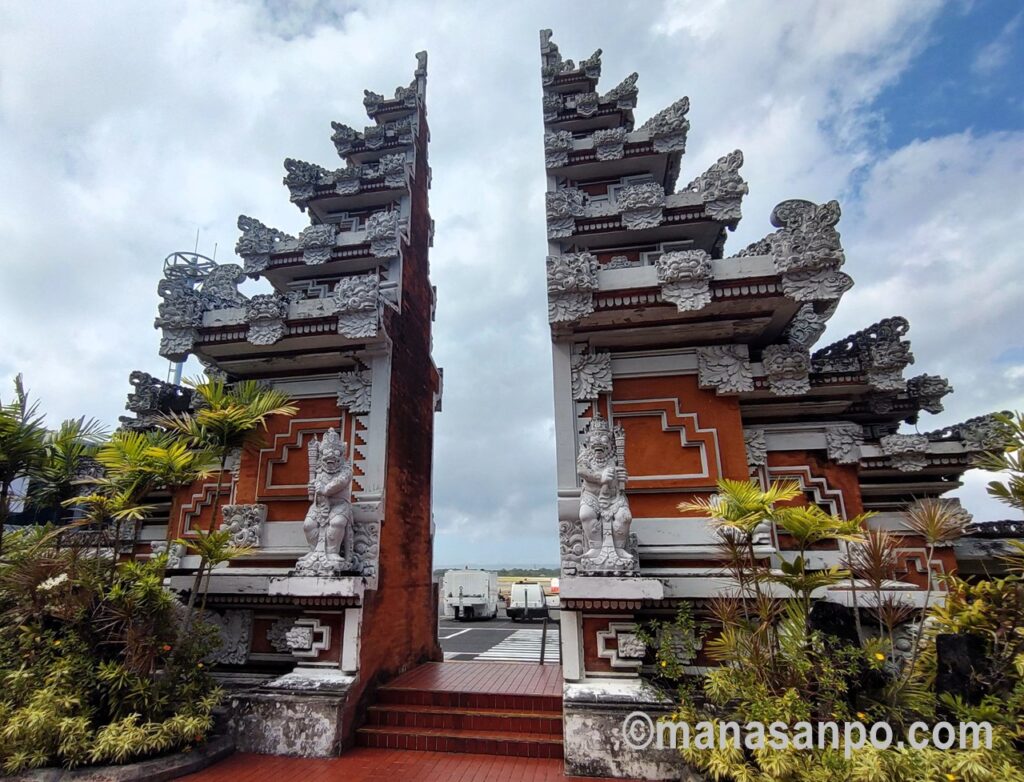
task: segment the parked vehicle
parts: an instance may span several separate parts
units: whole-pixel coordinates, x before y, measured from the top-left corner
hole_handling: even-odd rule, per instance
[[[519,582],[512,585],[507,611],[508,616],[514,621],[537,618],[542,618],[548,615],[548,610],[546,598],[543,588],[540,584],[527,582]]]
[[[463,569],[446,571],[442,583],[444,614],[446,618],[459,620],[476,619],[494,619],[498,613],[498,581],[496,573],[480,570]]]

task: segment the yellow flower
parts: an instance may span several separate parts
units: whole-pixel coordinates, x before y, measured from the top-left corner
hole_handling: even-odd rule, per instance
[[[661,667],[665,668],[666,666],[667,668],[667,661],[663,661],[665,660],[661,661]]]
[[[856,713],[857,718],[861,721],[865,721],[866,720],[868,716],[866,713],[860,711]]]
[[[876,651],[875,656],[876,660],[881,661],[885,661],[886,657],[883,653],[877,652]]]
[[[58,640],[54,640],[53,645],[56,646],[60,646],[62,642],[60,641],[62,640],[56,639]]]
[[[197,665],[197,667],[201,669],[202,668],[204,667],[204,664],[201,662],[200,661]]]
[[[950,782],[954,782],[959,778],[954,774],[950,773],[946,773],[945,775],[946,779]]]

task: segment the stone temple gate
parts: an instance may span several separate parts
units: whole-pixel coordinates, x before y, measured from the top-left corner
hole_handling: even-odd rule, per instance
[[[159,286],[160,355],[176,362],[194,354],[213,376],[228,380],[257,379],[285,392],[300,408],[296,416],[271,420],[263,446],[234,455],[223,477],[218,518],[211,518],[217,475],[167,497],[166,516],[150,519],[141,530],[137,557],[166,549],[169,541],[215,525],[230,528],[237,542],[255,547],[256,552],[211,573],[208,605],[225,641],[215,660],[226,680],[247,688],[234,697],[234,728],[241,750],[306,755],[335,755],[354,728],[358,705],[377,684],[421,661],[438,657],[432,577],[431,463],[434,413],[440,407],[441,375],[430,357],[435,292],[428,275],[433,225],[427,208],[430,176],[425,95],[428,57],[421,52],[413,81],[388,96],[366,91],[363,104],[372,124],[361,131],[334,122],[331,140],[345,165],[335,169],[288,158],[284,164],[290,201],[309,216],[309,225],[294,237],[247,216],[239,216],[238,263],[214,265],[194,280],[170,268]],[[134,372],[125,426],[147,428],[157,413],[190,407],[190,392]],[[189,590],[198,560],[171,544],[169,571],[171,588]],[[237,288],[247,278],[268,280],[273,291],[248,297]]]
[[[846,517],[876,510],[872,523],[901,533],[900,578],[890,586],[920,606],[923,587],[957,564],[944,550],[926,573],[922,541],[903,526],[902,511],[918,498],[938,497],[956,486],[976,453],[992,446],[996,430],[989,416],[931,432],[906,434],[900,425],[941,411],[948,381],[929,373],[906,377],[914,358],[903,317],[890,317],[829,345],[816,346],[852,281],[844,267],[837,203],[785,200],[769,216],[774,232],[730,255],[725,241],[740,219],[746,184],[738,149],[677,186],[690,125],[685,97],[637,125],[635,73],[605,92],[600,91],[601,51],[577,63],[563,59],[548,30],[540,34],[546,188],[548,317],[552,344],[558,494],[554,501],[561,554],[561,682],[544,681],[544,693],[503,692],[515,709],[538,708],[552,734],[563,732],[567,771],[577,774],[679,778],[678,756],[631,752],[620,739],[622,718],[638,708],[655,714],[667,704],[642,682],[653,652],[637,636],[637,625],[673,615],[683,603],[700,613],[707,600],[736,587],[725,574],[706,518],[681,514],[680,503],[710,495],[720,478],[799,482],[805,501]],[[430,358],[435,293],[429,279],[426,53],[420,54],[414,80],[390,97],[367,91],[363,103],[372,124],[361,131],[335,123],[332,140],[345,165],[335,170],[288,158],[284,181],[292,202],[311,219],[296,237],[242,215],[236,264],[211,265],[195,279],[169,271],[160,285],[161,355],[175,362],[194,354],[217,377],[261,380],[288,393],[300,412],[271,422],[265,446],[235,455],[223,477],[218,518],[212,518],[217,476],[166,496],[165,513],[142,526],[136,557],[168,549],[171,587],[188,590],[197,560],[166,541],[224,525],[255,553],[213,571],[209,580],[212,616],[225,639],[215,661],[224,680],[234,685],[232,720],[241,750],[286,754],[331,755],[343,749],[378,694],[411,712],[436,701],[421,701],[387,682],[423,660],[438,660],[432,583],[431,452],[442,375]],[[192,406],[189,391],[135,372],[125,427],[151,427],[155,415]],[[766,526],[757,542],[757,555],[777,563],[794,556],[786,540]],[[435,705],[485,708],[490,692],[438,699]],[[246,278],[267,279],[273,292],[248,297],[237,286]],[[815,567],[828,567],[841,561],[838,549],[814,550]],[[829,589],[827,599],[849,605],[849,582]],[[688,670],[698,673],[710,663],[699,650],[692,654]],[[545,752],[563,752],[563,740],[545,740]]]

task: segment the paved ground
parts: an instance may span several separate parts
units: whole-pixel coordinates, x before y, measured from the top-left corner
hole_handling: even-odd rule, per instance
[[[438,637],[447,660],[467,661],[471,660],[539,662],[543,629],[542,621],[513,622],[506,617],[503,609],[499,609],[499,617],[491,620],[457,621],[442,619],[438,627]],[[549,621],[545,649],[545,662],[557,663],[559,651],[558,622]]]
[[[261,782],[268,779],[277,782],[435,782],[550,782],[579,777],[564,777],[562,760],[521,758],[502,756],[356,748],[337,758],[323,759],[304,759],[242,754],[237,754],[202,772],[181,778],[193,782]],[[594,778],[586,778],[591,782],[602,782]]]

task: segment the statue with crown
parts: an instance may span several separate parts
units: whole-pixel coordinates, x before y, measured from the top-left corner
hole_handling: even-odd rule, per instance
[[[595,412],[587,430],[577,462],[577,471],[581,481],[581,492],[579,517],[587,548],[580,561],[583,575],[638,575],[638,561],[630,534],[632,516],[625,490],[627,475],[624,464],[624,431],[618,425],[613,432],[607,420]]]
[[[306,576],[334,576],[355,569],[353,553],[353,512],[351,498],[353,470],[345,455],[346,447],[338,429],[329,429],[319,442],[313,437],[308,446],[309,475],[308,491],[311,504],[303,524],[303,530],[310,550],[296,562],[295,575]]]

